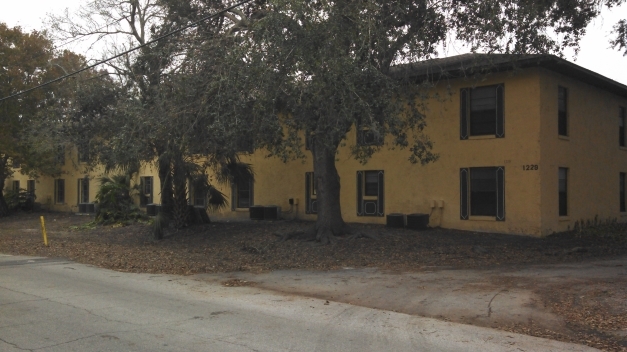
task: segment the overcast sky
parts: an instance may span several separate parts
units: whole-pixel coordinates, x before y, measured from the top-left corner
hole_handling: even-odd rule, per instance
[[[577,57],[573,57],[573,53],[566,53],[566,59],[619,82],[627,85],[627,58],[615,50],[609,49],[609,35],[614,24],[621,18],[627,18],[627,5],[622,6],[611,11],[606,11],[588,27],[587,34],[582,40],[580,53]],[[86,0],[0,0],[0,21],[12,26],[18,25],[29,31],[35,29],[39,30],[43,28],[42,20],[48,12],[59,14],[67,8],[71,10]],[[449,49],[446,55],[454,55],[458,53],[453,49]],[[100,57],[94,53],[87,57]],[[69,49],[80,51],[80,49],[69,47]]]

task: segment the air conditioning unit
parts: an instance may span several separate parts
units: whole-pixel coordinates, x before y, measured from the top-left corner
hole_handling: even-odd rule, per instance
[[[157,214],[157,205],[155,204],[147,204],[146,207],[146,214],[149,216],[156,216]]]
[[[386,226],[388,227],[397,228],[401,228],[405,227],[405,215],[401,213],[391,213],[386,216]]]
[[[407,217],[407,228],[417,230],[424,230],[428,229],[429,219],[429,214],[415,213],[413,214],[408,214]]]
[[[281,207],[274,205],[264,206],[264,217],[262,217],[266,220],[279,220],[281,217]]]
[[[265,211],[265,207],[260,205],[254,205],[249,207],[249,211],[250,219],[253,220],[264,220]]]
[[[83,213],[87,213],[87,204],[85,203],[82,203],[78,204],[78,213],[85,214]]]
[[[95,204],[93,203],[87,203],[86,206],[86,213],[90,213],[91,214],[95,213]]]

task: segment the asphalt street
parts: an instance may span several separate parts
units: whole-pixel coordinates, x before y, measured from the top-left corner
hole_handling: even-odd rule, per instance
[[[120,273],[61,260],[0,255],[0,351],[305,351],[595,351],[592,348],[468,325],[459,324],[404,314],[287,294],[279,294],[252,287],[226,287],[194,278],[178,276]]]

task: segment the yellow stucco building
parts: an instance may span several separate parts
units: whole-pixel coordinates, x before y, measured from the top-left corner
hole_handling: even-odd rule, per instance
[[[541,236],[573,228],[576,221],[596,218],[626,221],[625,188],[627,168],[626,122],[627,86],[551,55],[534,55],[518,56],[469,54],[449,58],[432,60],[404,67],[404,74],[434,81],[433,96],[427,103],[427,126],[424,131],[432,140],[439,160],[425,166],[410,164],[408,151],[385,147],[364,166],[350,156],[349,146],[358,142],[358,131],[352,131],[347,135],[346,146],[340,148],[336,163],[341,180],[341,205],[344,221],[384,224],[389,213],[430,213],[430,226],[467,230]],[[250,205],[279,205],[285,218],[316,220],[315,188],[312,183],[313,169],[310,152],[305,160],[283,163],[277,159],[264,157],[267,153],[257,152],[242,156],[242,161],[253,164],[255,174],[255,183],[241,182],[231,188],[225,187],[221,190],[231,197],[231,208],[212,216],[228,218],[249,216]],[[56,180],[43,178],[35,182],[37,201],[54,210],[78,211],[80,203],[92,203],[96,193],[98,172],[85,173],[76,153],[67,153],[64,176]],[[141,203],[159,202],[159,184],[155,169],[148,167],[139,172],[146,196]],[[17,172],[5,187],[26,187],[28,179]],[[204,205],[204,197],[191,191],[190,202]]]

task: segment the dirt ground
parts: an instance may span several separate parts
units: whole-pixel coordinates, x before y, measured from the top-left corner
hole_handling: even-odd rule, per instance
[[[242,272],[253,276],[247,280],[238,280],[235,275],[225,276],[224,286],[255,285],[254,275],[262,275],[279,270],[293,270],[326,271],[353,268],[357,270],[377,270],[400,280],[408,273],[422,273],[432,271],[469,269],[501,273],[532,269],[540,265],[576,265],[624,258],[627,254],[627,237],[623,232],[607,234],[601,232],[567,233],[538,238],[437,229],[420,232],[402,229],[392,229],[377,225],[353,224],[356,231],[375,234],[376,239],[368,238],[340,239],[333,245],[325,246],[293,240],[279,242],[276,234],[305,229],[312,223],[287,221],[265,222],[215,222],[211,224],[193,226],[183,230],[168,230],[165,240],[153,241],[149,224],[122,226],[94,227],[88,224],[93,218],[59,213],[21,214],[0,220],[0,253],[66,258],[78,262],[126,272],[164,273],[189,275],[193,274]],[[458,314],[439,315],[432,312],[414,310],[406,313],[438,317],[442,319],[497,328],[530,335],[583,344],[609,351],[627,351],[627,277],[623,275],[596,275],[577,277],[566,273],[557,277],[547,278],[540,275],[491,275],[488,281],[477,282],[488,292],[499,292],[503,297],[521,287],[531,293],[531,302],[520,305],[536,305],[546,316],[535,314],[533,319],[487,319]],[[43,246],[38,215],[45,215],[50,247]],[[465,294],[478,286],[470,281],[461,285]],[[387,306],[377,308],[403,311],[403,307]],[[401,292],[398,284],[392,292]],[[434,286],[438,281],[437,277],[431,281]],[[412,288],[419,291],[425,285]]]

